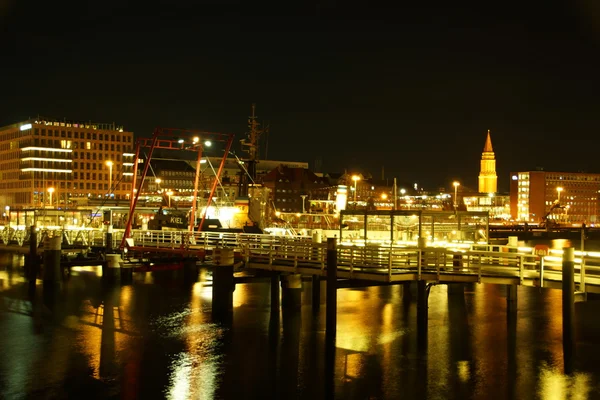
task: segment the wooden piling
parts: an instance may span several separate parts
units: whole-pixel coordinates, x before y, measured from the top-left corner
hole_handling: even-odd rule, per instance
[[[321,294],[320,276],[318,275],[313,275],[312,278],[312,308],[313,312],[317,312],[320,310]]]
[[[571,246],[563,249],[562,270],[562,298],[563,320],[563,342],[564,364],[564,372],[568,374],[572,373],[574,368],[575,353],[574,322],[574,296],[575,292],[574,273],[575,262],[574,261],[574,250]]]
[[[220,248],[217,264],[213,271],[212,306],[213,319],[224,321],[230,321],[233,308],[233,293],[235,289],[235,282],[233,274],[234,270],[234,265],[233,250],[228,248]]]
[[[280,301],[280,282],[279,284],[280,278],[279,273],[276,272],[272,272],[271,279],[270,291],[271,313],[279,315]]]
[[[337,306],[337,238],[328,238],[327,243],[327,275],[326,320],[326,338],[331,339],[335,339],[337,326],[336,328],[337,318],[336,320]]]
[[[61,260],[61,236],[56,236],[54,237],[47,237],[44,242],[43,265],[43,283],[45,289],[60,285],[62,281]]]
[[[418,339],[417,341],[420,348],[426,347],[427,342],[428,320],[428,297],[427,284],[425,280],[421,280],[417,282],[417,329]]]
[[[507,314],[516,314],[517,312],[517,285],[513,285],[511,284],[512,285],[507,285],[507,293],[506,297],[507,305]]]
[[[281,303],[282,307],[290,310],[294,310],[299,311],[301,307],[302,282],[300,274],[291,274],[283,277],[281,281],[282,291]]]
[[[26,257],[27,277],[30,283],[35,284],[37,278],[39,266],[39,258],[37,252],[37,232],[35,226],[30,226],[29,252]]]

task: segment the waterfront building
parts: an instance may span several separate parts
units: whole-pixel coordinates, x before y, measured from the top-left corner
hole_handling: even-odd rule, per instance
[[[488,130],[486,140],[482,154],[482,157],[480,163],[479,186],[479,193],[497,193],[497,182],[496,165],[495,154],[492,146],[490,130]]]
[[[15,208],[40,207],[67,207],[79,204],[79,200],[90,198],[124,198],[131,190],[131,166],[133,166],[133,133],[125,131],[123,127],[112,124],[59,120],[37,117],[0,128],[0,206]]]
[[[514,221],[544,223],[550,221],[560,224],[597,224],[600,211],[599,206],[600,184],[600,174],[592,173],[582,173],[537,171],[511,172],[510,194],[511,214]]]
[[[329,183],[327,179],[316,175],[307,168],[294,168],[281,165],[262,177],[262,182],[263,186],[271,189],[273,203],[277,211],[284,212],[301,213],[305,213],[310,211],[311,200],[327,200],[330,188]]]
[[[511,219],[510,207],[510,194],[494,193],[464,193],[462,199],[462,204],[464,204],[466,211],[473,212],[488,212],[489,214],[490,221],[498,221],[500,220],[505,221]]]

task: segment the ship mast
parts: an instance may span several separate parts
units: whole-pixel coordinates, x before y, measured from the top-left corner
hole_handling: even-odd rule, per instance
[[[239,196],[248,196],[248,187],[250,183],[254,183],[256,179],[256,165],[258,161],[259,153],[259,140],[262,134],[266,132],[266,129],[261,128],[256,116],[256,104],[252,103],[252,112],[248,119],[248,126],[249,130],[247,134],[247,138],[241,140],[242,147],[248,155],[248,159],[246,161],[245,171],[242,170],[239,189]]]

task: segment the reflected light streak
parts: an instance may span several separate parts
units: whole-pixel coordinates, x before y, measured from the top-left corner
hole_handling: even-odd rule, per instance
[[[201,282],[196,282],[191,289],[190,309],[182,328],[187,351],[179,354],[178,359],[174,360],[171,366],[173,371],[170,378],[170,388],[166,398],[176,400],[194,398],[205,399],[214,398],[219,371],[218,358],[214,353],[214,343],[218,338],[220,332],[215,325],[206,323],[204,318],[203,307],[204,302],[212,298],[211,286],[207,287]]]
[[[250,301],[251,297],[251,293],[249,290],[249,285],[245,284],[236,284],[235,290],[233,293],[233,306],[234,308],[242,306]]]
[[[540,398],[546,400],[562,400],[567,398],[568,381],[566,376],[561,373],[544,368],[542,368],[540,372]]]
[[[467,382],[471,379],[471,375],[469,361],[463,360],[457,362],[457,372],[458,376],[462,382]]]

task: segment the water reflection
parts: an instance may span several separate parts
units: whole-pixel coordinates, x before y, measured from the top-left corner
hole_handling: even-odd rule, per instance
[[[566,377],[562,372],[561,292],[549,289],[518,288],[518,314],[511,316],[506,313],[506,288],[494,285],[466,285],[462,293],[449,293],[446,285],[434,285],[429,298],[427,346],[419,346],[416,303],[403,301],[399,285],[338,290],[338,335],[328,353],[325,344],[325,311],[314,314],[310,305],[310,282],[303,290],[305,305],[300,312],[270,313],[270,283],[238,284],[234,293],[234,314],[230,324],[215,323],[211,316],[211,275],[201,271],[199,280],[191,285],[172,272],[137,274],[132,285],[104,285],[95,268],[76,269],[55,296],[53,309],[43,304],[43,286],[39,284],[30,298],[18,259],[3,255],[0,261],[0,337],[0,397],[61,398],[167,398],[171,399],[254,398],[429,398],[462,399],[466,398],[515,399],[533,397],[545,399],[600,397],[596,383],[600,375],[600,327],[594,302],[577,304],[577,314],[578,373]]]

